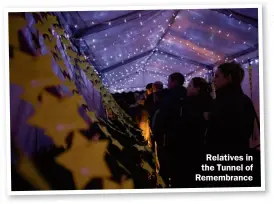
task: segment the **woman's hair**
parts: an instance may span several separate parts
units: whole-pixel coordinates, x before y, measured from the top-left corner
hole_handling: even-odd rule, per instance
[[[150,83],[146,85],[146,90],[151,89],[152,89],[153,83]]]
[[[183,76],[181,73],[177,72],[173,73],[169,76],[169,77],[171,81],[176,81],[179,86],[182,86],[184,84],[185,80],[184,74]]]
[[[193,85],[195,88],[199,88],[200,89],[199,92],[201,95],[209,95],[210,93],[211,92],[209,83],[203,78],[199,77],[195,77],[191,80],[193,84]]]
[[[224,75],[226,77],[230,75],[231,76],[232,84],[235,85],[240,85],[244,77],[244,71],[240,64],[239,64],[235,62],[227,62],[229,63],[224,63],[219,66],[218,68]]]

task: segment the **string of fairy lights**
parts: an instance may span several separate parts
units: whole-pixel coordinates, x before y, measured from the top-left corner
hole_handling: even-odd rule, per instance
[[[100,37],[96,33],[85,39],[96,56],[91,61],[99,61],[101,65],[102,77],[103,84],[107,86],[111,92],[118,92],[139,90],[140,88],[131,87],[135,81],[150,78],[150,81],[147,80],[142,82],[152,82],[156,80],[164,80],[163,83],[166,83],[168,75],[178,70],[181,74],[193,73],[185,78],[187,82],[194,76],[200,76],[206,78],[211,71],[204,67],[189,63],[184,59],[188,59],[201,62],[203,64],[214,64],[224,60],[228,53],[220,52],[221,49],[235,52],[235,48],[239,47],[243,50],[253,45],[253,41],[258,39],[246,39],[245,36],[239,37],[238,32],[233,32],[227,28],[210,24],[211,19],[204,18],[210,11],[211,18],[229,18],[230,29],[238,23],[238,31],[247,33],[257,32],[251,24],[247,24],[234,18],[233,14],[228,16],[215,11],[205,10],[182,10],[176,16],[172,10],[161,11],[161,14],[151,18],[144,18],[141,12],[138,15],[139,21],[135,18],[134,23],[126,18],[122,19],[124,25],[119,25],[123,32],[115,32],[111,35],[112,26],[116,23],[108,20],[107,24],[110,28],[100,32]],[[214,49],[216,39],[221,39],[226,42],[226,47]],[[208,40],[201,39],[198,35],[193,34],[194,30],[207,33]],[[141,55],[151,49],[151,53],[136,59],[129,63],[122,64],[124,61],[129,60],[136,56]],[[105,72],[104,70],[110,68],[117,63],[121,63],[120,66]],[[254,59],[250,63],[258,63],[258,59]],[[171,17],[175,19],[172,23],[170,21]],[[239,60],[242,64],[245,60]],[[142,84],[144,89],[146,84]],[[94,25],[95,21],[90,23]]]

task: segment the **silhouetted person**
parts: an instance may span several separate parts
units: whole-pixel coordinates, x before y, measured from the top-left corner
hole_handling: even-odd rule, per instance
[[[189,82],[187,89],[187,97],[183,100],[180,114],[181,116],[179,120],[180,125],[175,140],[173,147],[174,151],[172,157],[174,158],[173,162],[172,187],[178,188],[189,187],[196,187],[198,182],[195,182],[195,175],[201,168],[202,163],[202,159],[204,155],[204,138],[207,125],[212,106],[213,100],[210,95],[209,89],[209,85],[206,80],[200,77],[195,77]]]
[[[156,141],[157,151],[158,156],[160,164],[160,173],[165,181],[168,183],[169,177],[171,177],[172,168],[171,164],[172,154],[174,145],[174,141],[176,144],[176,139],[180,124],[178,123],[180,115],[181,104],[183,100],[186,96],[186,89],[183,85],[185,81],[184,76],[180,73],[174,73],[169,76],[168,81],[168,90],[162,103],[159,108],[154,115],[152,123],[153,141]]]
[[[219,66],[216,72],[213,80],[216,91],[216,97],[210,119],[210,123],[208,129],[206,137],[206,142],[209,152],[226,153],[245,154],[249,149],[249,141],[253,132],[255,115],[255,111],[251,100],[248,96],[244,94],[241,87],[241,83],[244,77],[244,71],[240,65],[234,62],[232,63],[224,63]]]
[[[150,94],[147,98],[145,102],[145,107],[148,112],[151,125],[152,121],[153,116],[158,109],[159,109],[160,105],[162,102],[164,98],[165,90],[163,88],[163,83],[159,81],[157,81],[153,83],[152,88],[152,94]]]

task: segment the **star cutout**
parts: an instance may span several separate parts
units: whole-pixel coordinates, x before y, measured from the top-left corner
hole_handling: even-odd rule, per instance
[[[150,174],[152,174],[154,170],[153,169],[150,165],[150,164],[143,160],[142,161],[142,165],[141,165],[143,169],[147,170]]]
[[[70,132],[77,129],[88,129],[88,125],[83,118],[79,115],[77,103],[76,105],[75,100],[69,97],[59,100],[55,97],[47,92],[42,95],[42,102],[39,107],[35,109],[35,113],[29,118],[28,122],[30,125],[37,126],[45,130],[54,141],[58,145],[65,145],[65,139]]]
[[[157,174],[156,173],[157,180],[157,184],[160,184],[164,189],[166,186],[166,185],[162,178],[162,177]]]
[[[61,39],[61,40],[64,45],[69,46],[70,45],[70,41],[68,39],[64,38]]]
[[[45,40],[45,42],[46,46],[50,49],[48,50],[54,51],[56,46],[57,46],[57,39],[53,37],[50,41],[47,37]]]
[[[75,60],[74,59],[70,59],[70,63],[74,66],[75,66]]]
[[[74,103],[79,105],[80,107],[82,104],[87,105],[85,100],[83,96],[79,94],[74,94],[74,95],[69,97],[71,101],[74,101]]]
[[[77,90],[76,86],[75,85],[72,81],[66,80],[63,84],[71,90],[71,91],[76,90]]]
[[[64,29],[57,27],[54,28],[56,33],[59,35],[63,35],[64,37],[65,34]]]
[[[118,140],[112,139],[112,144],[116,146],[122,151],[124,147],[122,146]]]
[[[47,15],[47,21],[51,24],[59,24],[57,20],[57,17],[53,15]]]
[[[91,112],[87,111],[87,114],[92,121],[93,123],[98,122],[100,121],[98,120],[96,115],[95,112],[91,111],[89,111]]]
[[[72,50],[71,49],[67,49],[67,52],[68,56],[75,58],[77,58],[77,56],[78,54]]]
[[[24,53],[20,51],[14,51],[14,58],[10,60],[10,77],[11,83],[13,83],[24,87],[25,89],[31,87],[41,87],[59,85],[61,82],[59,78],[53,73],[51,64],[52,62],[52,57],[51,55],[47,55],[36,57],[31,56]],[[21,66],[23,65],[28,65],[27,67]]]
[[[25,100],[26,101],[35,106],[36,106],[39,101],[38,100],[38,96],[43,93],[43,89],[41,87],[38,87],[34,88],[29,88],[25,89],[23,95],[22,93],[21,99]]]
[[[57,60],[56,63],[60,68],[62,71],[67,71],[67,69],[66,65],[65,65],[63,60]]]
[[[18,31],[19,31],[24,28],[27,24],[27,21],[23,18],[22,17],[17,15],[9,14],[8,19],[9,26],[8,24],[9,32],[9,44],[13,45],[15,47],[19,48],[20,46]]]
[[[88,64],[87,62],[83,62],[81,63],[77,63],[77,64],[81,69],[86,70],[87,70]]]
[[[51,28],[51,24],[49,24],[45,22],[46,23],[43,23],[39,21],[39,22],[35,24],[35,26],[38,30],[41,35],[44,35],[45,34],[49,36],[52,36],[52,33],[48,30]]]
[[[80,61],[85,61],[86,60],[84,56],[82,55],[80,56],[79,57]]]
[[[89,140],[87,139],[86,138],[83,134],[78,131],[76,131],[75,133],[74,131],[73,140],[72,148],[83,147],[81,146],[87,145],[89,144]]]
[[[78,189],[83,189],[92,178],[107,178],[111,177],[111,173],[106,163],[104,158],[108,144],[108,141],[104,140],[106,141],[91,142],[86,146],[79,148],[73,148],[57,157],[56,161],[72,172],[75,184]]]

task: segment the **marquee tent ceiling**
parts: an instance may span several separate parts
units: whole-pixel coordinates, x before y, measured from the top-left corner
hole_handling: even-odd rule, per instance
[[[105,85],[107,85],[112,92],[133,90],[139,88],[144,88],[147,83],[160,80],[166,83],[168,75],[174,72],[180,72],[188,76],[198,75],[205,76],[217,63],[226,59],[230,60],[254,52],[258,51],[258,9],[252,9],[218,9],[162,10],[118,11],[111,11],[65,12],[57,13],[59,17],[70,33],[69,35],[78,48],[86,55],[100,74]]]

